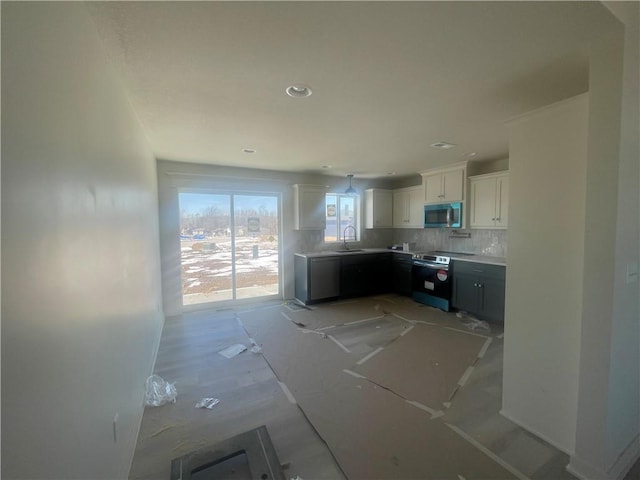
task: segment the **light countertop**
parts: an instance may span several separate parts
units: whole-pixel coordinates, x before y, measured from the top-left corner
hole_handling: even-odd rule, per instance
[[[344,250],[338,247],[334,250],[329,250],[317,252],[304,252],[296,253],[295,255],[307,258],[312,258],[336,256],[353,255],[363,254],[380,253],[397,252],[395,253],[414,254],[410,251],[403,251],[393,250],[386,248],[353,248],[346,250]]]
[[[506,266],[506,258],[502,257],[498,257],[473,254],[475,255],[463,255],[449,254],[452,260],[478,263],[489,264],[493,265]]]
[[[338,257],[348,255],[352,255],[378,253],[385,253],[389,252],[410,255],[417,253],[412,251],[394,250],[386,248],[353,248],[348,250],[344,250],[338,247],[334,250],[330,250],[315,252],[301,252],[294,254],[306,258]],[[452,260],[506,266],[506,258],[484,255],[473,254],[475,255],[464,254],[446,253]]]

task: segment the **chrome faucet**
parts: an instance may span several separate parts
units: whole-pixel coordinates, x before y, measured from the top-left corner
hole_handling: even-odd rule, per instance
[[[347,242],[347,238],[346,233],[348,229],[352,229],[353,231],[353,237],[355,241],[357,234],[357,232],[354,226],[352,225],[347,225],[344,230],[343,233],[344,250],[348,250]]]

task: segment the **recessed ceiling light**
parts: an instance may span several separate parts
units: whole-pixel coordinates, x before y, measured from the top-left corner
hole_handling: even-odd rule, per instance
[[[387,175],[396,175],[396,172],[387,172]]]
[[[312,93],[310,87],[300,84],[294,84],[286,88],[286,93],[290,96],[296,98],[301,98],[310,96]]]
[[[451,144],[446,142],[436,142],[436,143],[429,145],[434,148],[444,149],[448,149],[452,148],[456,146],[455,144]]]
[[[478,154],[475,152],[470,152],[465,154],[468,157],[474,157]]]
[[[245,153],[249,154],[253,154],[257,152],[256,151],[255,149],[248,148],[244,148],[242,151]]]
[[[320,168],[325,169],[329,169],[333,167],[330,165],[324,165]]]

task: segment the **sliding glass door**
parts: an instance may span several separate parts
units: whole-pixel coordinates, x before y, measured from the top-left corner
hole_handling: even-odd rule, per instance
[[[275,194],[212,192],[206,193],[183,192],[179,193],[182,290],[183,302],[185,306],[216,302],[233,302],[237,300],[276,297],[280,294],[279,234],[280,230],[279,196]]]

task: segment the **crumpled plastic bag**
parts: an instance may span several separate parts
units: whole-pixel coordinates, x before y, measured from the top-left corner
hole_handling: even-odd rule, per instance
[[[145,405],[154,407],[161,406],[167,403],[176,403],[177,392],[175,385],[167,382],[158,375],[151,375],[146,379],[145,386]]]
[[[262,351],[261,347],[257,344],[253,338],[249,338],[250,342],[252,346],[250,350],[251,350],[252,353],[257,354],[261,353]]]

